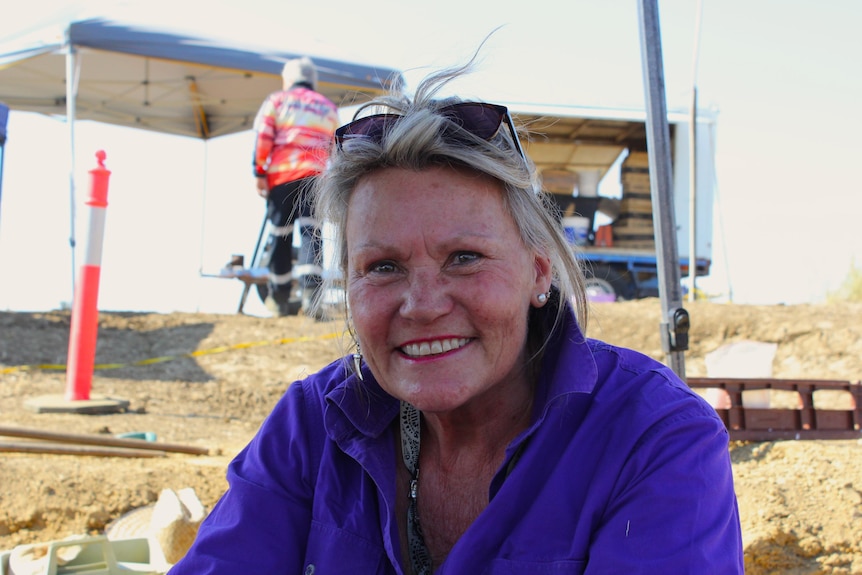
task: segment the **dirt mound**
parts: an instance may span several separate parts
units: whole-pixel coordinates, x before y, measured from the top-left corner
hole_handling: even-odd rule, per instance
[[[100,316],[99,339],[92,393],[129,400],[129,412],[109,415],[37,414],[24,405],[35,398],[63,393],[70,318],[67,312],[0,314],[0,425],[78,434],[153,432],[159,442],[208,448],[209,456],[173,453],[151,459],[24,453],[0,453],[0,551],[19,544],[57,540],[72,534],[100,534],[110,522],[128,511],[154,503],[163,489],[193,488],[205,506],[211,506],[226,488],[224,475],[226,463],[246,444],[290,382],[325,365],[341,353],[342,323],[316,323],[300,317],[270,319],[236,315],[104,313]],[[746,566],[748,575],[769,574],[862,573],[862,440],[734,443],[730,446],[746,546]],[[744,306],[700,302],[685,304],[692,320],[691,347],[684,360],[688,377],[706,376],[705,355],[724,344],[747,340],[777,343],[772,375],[783,378],[858,380],[862,377],[862,305]],[[661,311],[658,299],[595,305],[588,335],[637,349],[663,361],[659,332]]]

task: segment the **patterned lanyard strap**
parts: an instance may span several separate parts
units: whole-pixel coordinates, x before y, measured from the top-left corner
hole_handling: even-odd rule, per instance
[[[432,571],[432,565],[429,553],[423,538],[418,512],[419,448],[420,450],[420,414],[415,407],[405,402],[400,403],[400,419],[403,461],[411,475],[408,497],[409,501],[407,517],[408,552],[414,575],[430,575]]]

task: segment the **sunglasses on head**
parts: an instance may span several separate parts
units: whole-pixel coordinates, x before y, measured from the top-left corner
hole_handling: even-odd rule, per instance
[[[521,158],[526,162],[526,158],[518,138],[516,130],[509,111],[505,106],[487,103],[475,102],[461,102],[442,107],[436,111],[464,130],[484,140],[490,140],[499,130],[504,120],[511,134],[514,145]],[[358,119],[338,128],[335,132],[335,138],[337,146],[342,149],[344,142],[354,138],[367,138],[379,141],[392,124],[404,117],[399,114],[377,114]]]

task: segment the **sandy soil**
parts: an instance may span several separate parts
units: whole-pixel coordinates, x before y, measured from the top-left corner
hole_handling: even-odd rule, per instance
[[[131,510],[154,503],[162,490],[192,487],[205,505],[211,506],[225,489],[224,473],[227,462],[247,442],[287,386],[301,375],[314,371],[339,355],[342,322],[318,323],[299,317],[273,319],[234,315],[106,313],[100,315],[98,348],[91,394],[129,400],[129,412],[107,415],[33,412],[28,405],[45,396],[62,394],[66,386],[64,368],[68,346],[70,318],[68,312],[0,313],[0,426],[83,434],[156,433],[157,442],[203,447],[209,455],[170,454],[154,458],[126,458],[56,454],[0,453],[0,551],[25,543],[53,541],[73,534],[100,534],[108,523]],[[746,547],[747,574],[862,574],[862,439],[736,443],[730,444]],[[749,340],[779,344],[772,368],[775,377],[850,380],[862,379],[862,304],[756,307],[699,302],[686,304],[692,320],[691,348],[684,358],[688,376],[706,376],[705,355],[726,343]],[[589,335],[638,349],[663,361],[659,333],[660,302],[654,299],[595,306]]]

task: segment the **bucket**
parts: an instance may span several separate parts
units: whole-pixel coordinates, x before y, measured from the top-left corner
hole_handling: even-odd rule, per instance
[[[595,169],[590,170],[578,170],[578,195],[585,197],[596,197],[598,194],[598,186],[600,179],[600,171]]]
[[[590,228],[590,219],[585,217],[578,216],[562,217],[562,223],[567,240],[571,245],[578,246],[584,246],[588,244]]]

